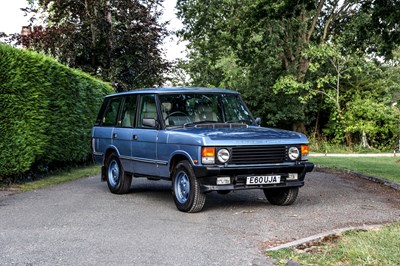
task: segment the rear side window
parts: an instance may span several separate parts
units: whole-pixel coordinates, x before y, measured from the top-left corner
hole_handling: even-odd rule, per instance
[[[121,101],[121,97],[111,98],[106,108],[102,121],[102,125],[105,126],[115,126],[117,121],[118,112],[120,105]]]
[[[137,95],[127,95],[125,99],[124,105],[122,109],[121,116],[121,126],[124,127],[133,127],[135,124],[135,120],[137,105]]]

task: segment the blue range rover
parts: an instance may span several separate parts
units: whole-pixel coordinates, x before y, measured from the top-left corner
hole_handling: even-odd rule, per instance
[[[259,127],[259,119],[254,119],[237,92],[223,89],[197,88],[164,88],[160,89],[146,89],[114,94],[106,97],[92,131],[92,147],[94,160],[102,165],[102,180],[106,181],[111,192],[120,194],[129,192],[133,178],[164,179],[172,181],[172,195],[178,210],[186,212],[200,212],[205,203],[207,193],[214,191],[224,194],[234,190],[255,189],[262,189],[268,201],[276,205],[290,205],[296,200],[299,188],[304,185],[305,174],[313,169],[314,165],[308,161],[308,139],[302,134],[288,131]]]

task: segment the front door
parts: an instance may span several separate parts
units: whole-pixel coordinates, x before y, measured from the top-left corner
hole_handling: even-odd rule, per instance
[[[159,174],[157,162],[157,146],[158,134],[159,132],[156,128],[144,125],[143,123],[143,119],[155,119],[157,122],[157,112],[155,96],[154,94],[145,94],[140,96],[140,108],[138,113],[138,117],[137,126],[133,131],[132,152],[132,158],[134,162],[135,173],[140,175],[141,174],[148,176],[158,176]]]

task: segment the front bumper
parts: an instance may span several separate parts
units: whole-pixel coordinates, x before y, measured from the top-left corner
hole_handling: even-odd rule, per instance
[[[314,164],[309,162],[298,162],[294,163],[287,163],[266,165],[226,166],[195,166],[194,169],[195,174],[199,181],[202,192],[226,190],[262,189],[272,188],[293,187],[300,187],[304,185],[305,174],[312,171],[314,167]],[[253,185],[246,185],[246,180],[247,176],[256,176],[259,175],[281,175],[281,182],[277,184]],[[217,185],[216,183],[217,177],[230,177],[231,181],[230,185]],[[286,180],[289,173],[298,173],[298,180]]]

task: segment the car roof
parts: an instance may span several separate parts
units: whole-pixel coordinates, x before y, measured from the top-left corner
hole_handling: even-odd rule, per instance
[[[208,93],[223,94],[240,94],[239,92],[225,89],[217,88],[192,87],[174,87],[170,88],[148,88],[133,90],[125,92],[117,93],[106,96],[109,97],[133,94],[165,94],[186,93],[197,93],[204,94]]]

